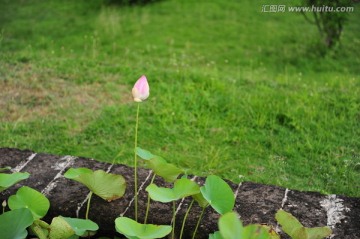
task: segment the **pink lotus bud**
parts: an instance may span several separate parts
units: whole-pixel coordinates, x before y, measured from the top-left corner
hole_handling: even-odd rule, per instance
[[[147,81],[147,79],[145,75],[143,75],[137,80],[132,90],[132,94],[135,102],[141,102],[145,100],[149,97],[150,93],[149,89],[149,85]]]

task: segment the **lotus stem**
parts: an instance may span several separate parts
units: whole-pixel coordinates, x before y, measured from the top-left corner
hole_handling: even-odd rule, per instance
[[[191,209],[194,202],[194,199],[193,199],[190,204],[187,210],[183,220],[181,230],[179,239],[182,239],[183,232],[185,225],[186,220]]]
[[[150,197],[148,194],[147,201],[147,205],[145,217],[144,222],[145,225],[147,222],[148,215],[150,206]],[[152,178],[150,184],[152,184],[156,176],[156,174],[154,173]]]
[[[135,144],[134,153],[134,188],[135,206],[135,220],[137,223],[138,219],[138,188],[137,169],[137,155],[136,151],[137,145],[138,132],[138,128],[139,114],[140,105],[138,102],[136,117],[135,137],[135,141],[134,146]]]
[[[175,207],[176,207],[175,203],[176,204],[174,200],[173,203],[173,217],[172,222],[173,226],[172,233],[172,237],[170,238],[175,239],[175,230],[176,212]]]
[[[90,191],[88,195],[88,199],[86,212],[85,219],[88,219],[88,216],[90,208],[90,204],[93,192],[92,194],[92,191]]]
[[[192,239],[194,239],[196,234],[201,221],[206,208],[207,207],[203,207],[202,211],[200,215],[195,229],[193,234]]]

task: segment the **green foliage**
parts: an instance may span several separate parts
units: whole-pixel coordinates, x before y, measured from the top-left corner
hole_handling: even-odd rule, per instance
[[[251,224],[243,228],[242,222],[238,219],[238,215],[234,212],[228,212],[220,217],[218,224],[219,224],[220,235],[215,233],[214,238],[233,239],[272,239],[272,238],[277,239],[281,238],[277,235],[271,238],[269,232],[262,226],[257,224]]]
[[[28,208],[31,212],[35,220],[41,218],[45,216],[50,207],[50,203],[48,199],[41,193],[37,191],[36,190],[26,186],[24,186],[19,189],[18,190],[16,194],[9,197],[8,202],[9,208],[12,210],[24,208]]]
[[[0,192],[5,190],[15,184],[20,181],[28,178],[30,174],[28,173],[22,173],[18,172],[16,173],[8,174],[0,173]]]
[[[162,177],[165,181],[170,182],[174,182],[183,171],[174,165],[170,163],[167,163],[166,160],[158,156],[154,155],[149,151],[142,149],[139,147],[137,147],[136,150],[137,155],[144,160],[145,167],[154,171],[155,174]]]
[[[232,212],[227,212],[220,217],[219,222],[218,221],[221,236],[226,239],[235,239],[242,238],[243,228],[241,221],[238,219],[238,215],[236,213]]]
[[[49,224],[43,221],[39,220],[35,220],[31,226],[30,227],[31,231],[40,239],[48,239],[49,234],[50,226]]]
[[[198,203],[200,207],[205,208],[209,205],[208,201],[205,199],[202,193],[197,193],[199,194],[192,195],[193,199]]]
[[[0,215],[0,226],[1,238],[4,239],[24,239],[27,235],[28,234],[26,228],[30,226],[33,222],[34,220],[32,214],[30,210],[26,208],[20,208],[22,209],[18,209],[6,212]]]
[[[65,219],[61,217],[54,217],[50,225],[51,228],[49,236],[52,239],[61,239],[68,238],[74,235],[75,233],[75,231],[73,229]]]
[[[85,237],[88,236],[92,236],[99,228],[97,224],[92,221],[88,219],[82,219],[66,217],[62,217],[71,227],[76,235]]]
[[[293,239],[322,239],[327,237],[331,235],[332,231],[329,227],[319,227],[309,228],[305,227],[291,214],[283,210],[279,210],[276,214],[275,217],[276,219],[282,227],[283,231],[289,235]]]
[[[154,184],[150,184],[146,189],[147,193],[148,192],[151,199],[157,201],[165,203],[175,201],[185,197],[198,194],[200,192],[200,188],[197,184],[197,183],[189,179],[185,178],[177,179],[174,183],[174,187],[170,189],[171,188],[158,187],[158,186]]]
[[[201,192],[203,196],[212,207],[220,214],[224,214],[231,211],[233,209],[235,202],[234,194],[232,190],[228,184],[222,179],[220,177],[213,175],[211,175],[206,178],[205,185],[200,188]]]
[[[99,228],[97,224],[90,220],[86,219],[87,220],[83,219],[64,217],[60,216],[52,219],[51,225],[46,227],[50,230],[49,239],[74,239],[79,237],[86,237],[93,236],[95,233]]]
[[[88,187],[90,191],[97,195],[105,200],[110,201],[117,199],[123,196],[125,192],[126,184],[125,179],[120,175],[113,174],[100,170],[93,171],[87,168],[79,168],[75,169],[71,167],[64,175],[64,177],[77,181],[83,184]]]
[[[217,0],[209,1],[162,1],[144,6],[120,7],[112,5],[103,5],[101,1],[46,1],[35,0],[31,1],[7,1],[0,9],[0,89],[4,89],[0,95],[0,119],[0,147],[11,147],[63,155],[79,155],[109,162],[117,155],[116,162],[130,165],[133,154],[134,108],[131,99],[131,87],[141,74],[147,74],[152,94],[141,110],[139,134],[139,145],[152,151],[191,174],[202,176],[213,174],[238,182],[238,175],[243,175],[245,180],[278,185],[290,188],[360,197],[359,178],[358,154],[360,129],[358,120],[360,57],[357,53],[360,46],[359,4],[355,4],[355,11],[349,14],[341,39],[341,43],[322,56],[318,54],[318,45],[313,42],[319,36],[316,27],[305,23],[302,15],[288,12],[279,14],[260,13],[263,2],[246,0],[242,2]],[[297,5],[301,2],[280,0],[278,4]]]
[[[223,239],[223,238],[218,230],[217,232],[215,232],[211,234],[209,234],[209,239]]]
[[[120,217],[115,220],[115,227],[118,232],[126,236],[127,238],[132,239],[145,239],[162,238],[169,234],[172,230],[171,226],[164,225],[142,224],[139,223],[129,218],[125,217]]]

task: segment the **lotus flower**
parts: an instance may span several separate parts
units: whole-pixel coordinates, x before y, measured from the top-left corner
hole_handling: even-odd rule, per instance
[[[147,79],[145,75],[143,75],[137,80],[133,88],[132,89],[132,94],[135,102],[141,102],[145,100],[149,97],[150,93],[149,89],[149,85],[147,81]]]

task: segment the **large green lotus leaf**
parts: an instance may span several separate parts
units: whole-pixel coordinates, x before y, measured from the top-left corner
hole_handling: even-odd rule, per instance
[[[98,225],[94,222],[88,219],[80,219],[76,218],[62,217],[72,228],[75,232],[75,234],[79,236],[83,236],[85,233],[87,236],[89,231],[91,235],[92,234],[99,229]]]
[[[182,178],[175,181],[174,186],[173,188],[169,188],[159,187],[158,186],[154,184],[150,184],[146,189],[147,193],[148,192],[151,199],[157,201],[165,203],[168,202],[175,201],[182,198],[200,193],[200,189],[197,183],[186,178]]]
[[[141,224],[129,218],[125,217],[120,217],[115,220],[115,226],[117,231],[125,236],[130,239],[149,239],[162,238],[169,234],[171,232],[172,228],[171,226],[165,225],[142,224]]]
[[[35,219],[39,219],[45,216],[49,209],[50,205],[50,203],[48,199],[41,193],[37,191],[36,190],[26,186],[24,186],[19,189],[18,190],[16,194],[9,197],[8,202],[9,208],[13,210],[15,209],[26,208],[30,209],[31,212],[34,218]]]
[[[233,209],[235,202],[235,198],[232,190],[228,184],[223,180],[219,177],[214,175],[211,175],[206,178],[205,185],[200,188],[201,192],[203,196],[214,209],[220,214],[224,214],[231,211]]]
[[[167,161],[158,156],[154,155],[148,151],[138,148],[137,147],[137,152],[136,150],[138,156],[145,160],[145,167],[154,171],[155,174],[162,177],[167,182],[174,182],[183,171],[174,165],[166,162]]]
[[[75,231],[73,229],[65,219],[61,217],[54,217],[52,220],[50,227],[50,231],[49,236],[50,239],[67,239],[74,235],[75,235]]]
[[[15,184],[20,181],[28,178],[30,174],[26,172],[24,173],[23,173],[18,172],[10,174],[0,173],[0,192],[5,190]]]
[[[64,177],[77,181],[83,184],[88,187],[90,191],[97,195],[105,200],[110,201],[117,199],[123,196],[125,192],[126,187],[126,183],[124,178],[120,175],[108,173],[102,170],[93,171],[87,168],[70,168],[64,175]]]
[[[6,212],[0,215],[0,231],[1,239],[22,239],[26,238],[27,234],[28,234],[26,228],[30,226],[33,223],[34,219],[30,210],[26,208],[20,208],[22,209],[18,209]]]
[[[221,236],[226,239],[236,239],[243,238],[242,236],[244,228],[243,227],[241,222],[238,218],[238,215],[234,212],[229,212],[222,215],[219,220],[218,223]]]
[[[322,239],[328,237],[332,232],[330,228],[328,227],[319,227],[309,228],[305,227],[291,214],[285,211],[280,209],[276,214],[275,217],[281,226],[283,231],[294,239]]]

